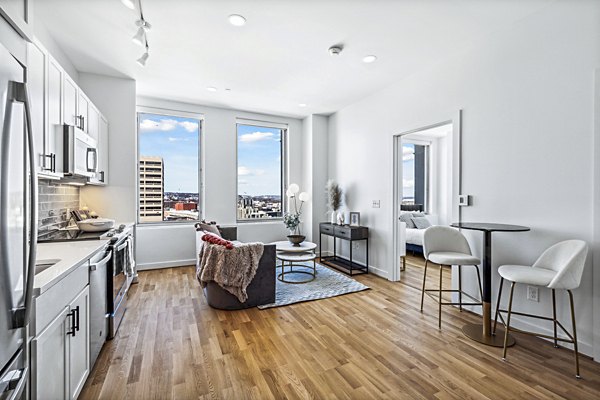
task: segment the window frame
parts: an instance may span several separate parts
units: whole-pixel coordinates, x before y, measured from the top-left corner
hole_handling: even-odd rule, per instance
[[[235,193],[235,197],[236,223],[240,224],[257,223],[281,222],[288,208],[288,205],[285,196],[285,190],[288,180],[288,166],[287,162],[288,158],[288,143],[289,125],[286,123],[280,123],[268,121],[256,120],[241,118],[236,118],[235,131],[235,146],[236,150],[235,154],[236,162],[235,168],[236,176],[235,184],[236,188]],[[281,145],[280,143],[281,153],[280,167],[281,175],[280,181],[281,189],[281,217],[267,218],[243,219],[239,219],[237,215],[237,210],[239,194],[239,177],[238,173],[239,163],[239,146],[238,129],[240,125],[249,126],[254,126],[260,128],[281,129]]]
[[[204,199],[205,201],[204,188],[204,133],[205,121],[204,114],[158,107],[144,106],[137,106],[136,109],[136,176],[136,224],[144,226],[155,226],[164,225],[168,226],[175,225],[193,225],[199,222],[203,219],[205,208]],[[184,118],[190,118],[198,120],[200,124],[198,136],[198,200],[199,204],[198,211],[198,220],[168,221],[140,221],[140,182],[139,178],[140,156],[140,143],[139,136],[140,114],[154,114],[168,117],[169,116]]]
[[[408,144],[424,146],[426,148],[425,155],[425,172],[424,170],[425,181],[424,185],[425,189],[425,194],[424,192],[425,200],[423,206],[423,213],[427,214],[431,214],[432,202],[431,196],[432,190],[432,180],[431,173],[432,169],[431,164],[431,153],[433,144],[432,141],[427,140],[411,139],[402,139],[402,144]]]

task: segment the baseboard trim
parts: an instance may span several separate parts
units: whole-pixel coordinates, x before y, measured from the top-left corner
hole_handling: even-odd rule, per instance
[[[189,259],[187,260],[177,260],[160,262],[148,263],[142,264],[138,263],[137,266],[138,271],[158,269],[186,266],[195,265],[197,260],[193,259]]]

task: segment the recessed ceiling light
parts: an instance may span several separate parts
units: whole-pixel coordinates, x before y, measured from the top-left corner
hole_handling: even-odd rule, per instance
[[[363,57],[362,61],[365,63],[372,63],[377,60],[377,57],[374,55],[368,55],[364,57]]]
[[[207,87],[206,90],[212,92],[216,92],[217,90],[217,88],[215,87]]]
[[[133,0],[121,0],[122,4],[126,6],[128,8],[132,10],[136,9],[135,8],[135,5]]]
[[[304,103],[301,103],[297,105],[300,107],[305,107],[308,105]]]
[[[235,14],[233,14],[228,17],[230,23],[235,26],[241,26],[245,25],[246,21],[246,18],[241,15]]]

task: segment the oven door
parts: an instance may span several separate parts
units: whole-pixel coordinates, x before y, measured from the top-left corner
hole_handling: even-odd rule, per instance
[[[112,287],[113,289],[112,295],[113,303],[116,307],[125,295],[128,287],[127,283],[128,279],[127,273],[128,253],[127,255],[128,240],[126,239],[115,244],[113,252],[113,275],[112,279],[113,283]]]

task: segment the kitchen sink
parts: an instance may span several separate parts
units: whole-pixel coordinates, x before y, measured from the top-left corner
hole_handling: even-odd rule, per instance
[[[36,262],[35,271],[35,275],[36,275],[42,272],[56,264],[62,260],[59,259],[50,259],[46,260],[37,260]]]

